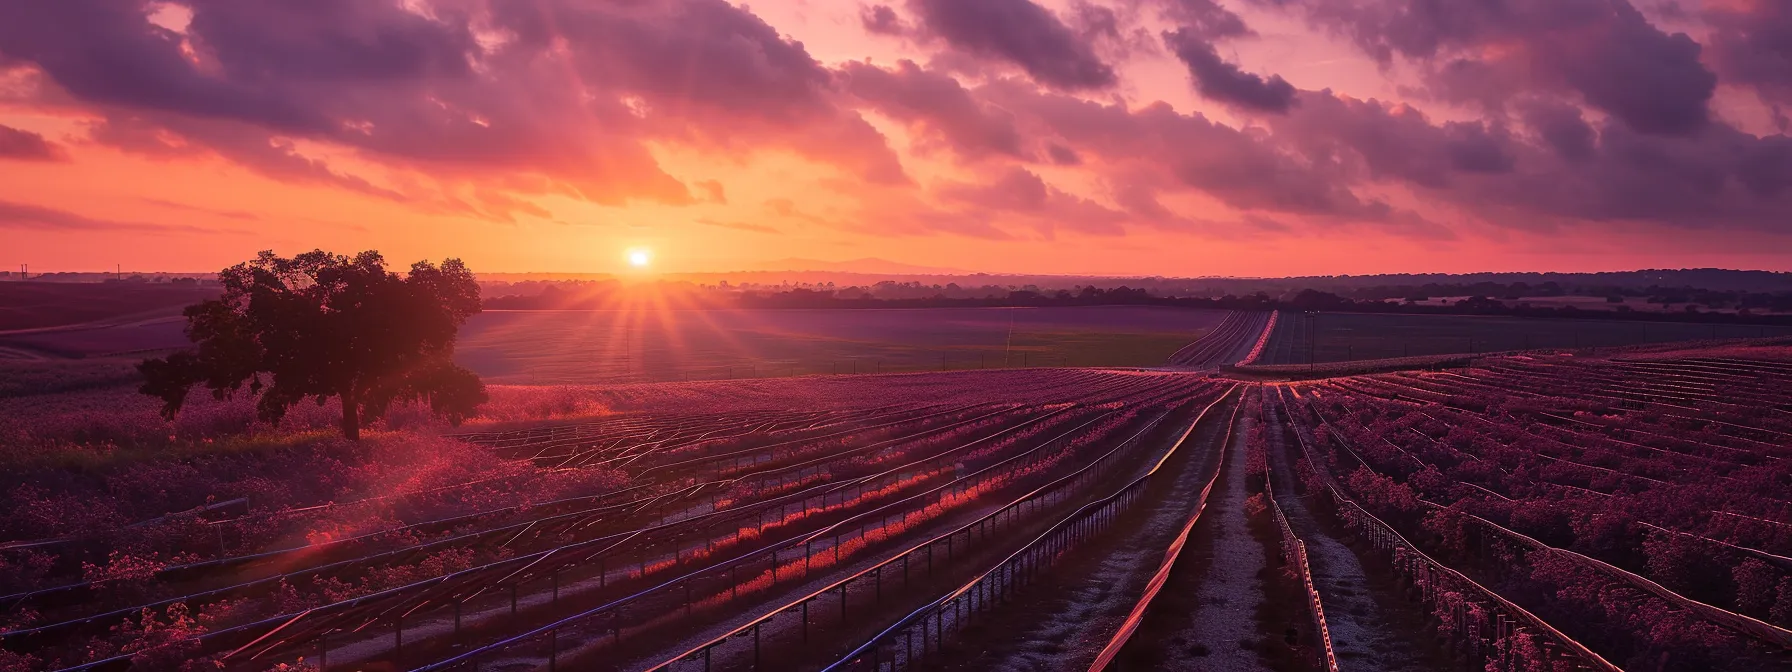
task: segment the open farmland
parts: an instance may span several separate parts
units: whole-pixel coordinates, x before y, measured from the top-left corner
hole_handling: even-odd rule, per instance
[[[0,333],[59,327],[80,324],[114,324],[178,315],[183,307],[216,296],[216,287],[134,282],[102,283],[66,283],[10,281],[0,283]]]
[[[458,361],[489,381],[502,384],[563,384],[634,381],[669,381],[846,373],[907,372],[1047,366],[1155,366],[1220,323],[1225,311],[1144,307],[1105,306],[1060,308],[972,308],[824,310],[772,309],[612,311],[490,311],[472,317],[459,338]],[[184,321],[177,316],[0,336],[0,357],[33,358],[105,357],[184,347]]]
[[[279,428],[256,422],[248,399],[199,400],[175,422],[164,421],[105,362],[16,364],[33,381],[72,380],[0,397],[1,491],[14,512],[0,520],[0,669],[172,670],[197,660],[214,669],[618,670],[791,669],[1761,670],[1792,665],[1792,453],[1792,349],[1767,345],[1590,356],[1493,356],[1455,373],[1395,373],[1269,385],[1230,380],[1213,371],[1265,343],[1265,314],[1227,314],[1164,369],[1039,368],[548,387],[499,385],[469,426],[448,429],[415,408],[399,408],[356,445],[331,436],[332,407],[301,407]]]
[[[1272,365],[1319,363],[1454,354],[1469,354],[1535,349],[1595,348],[1704,339],[1732,339],[1792,335],[1792,327],[1613,320],[1578,320],[1466,315],[1410,315],[1354,313],[1308,313],[1281,311],[1273,334],[1257,364]]]
[[[1061,308],[982,308],[813,310],[524,311],[488,312],[475,317],[466,327],[458,350],[460,362],[493,382],[539,384],[627,380],[669,380],[910,371],[932,371],[1031,366],[1156,366],[1220,322],[1225,312],[1166,308],[1108,306]]]

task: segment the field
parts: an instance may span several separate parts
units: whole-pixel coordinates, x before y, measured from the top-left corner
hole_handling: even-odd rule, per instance
[[[826,310],[727,310],[630,313],[607,311],[488,312],[470,323],[458,352],[463,364],[494,381],[533,384],[622,380],[667,380],[866,372],[929,371],[1029,366],[1155,366],[1217,323],[1222,313],[1211,311],[1122,307],[1079,308]]]
[[[1116,306],[1106,307],[985,309],[978,308],[857,310],[492,311],[475,316],[464,329],[456,353],[461,363],[491,382],[506,384],[553,384],[714,379],[822,374],[930,371],[1039,366],[1156,366],[1217,324],[1225,313],[1216,311]],[[183,320],[165,317],[100,327],[0,336],[0,351],[10,346],[15,356],[58,357],[100,357],[184,347]]]
[[[356,445],[333,435],[334,406],[302,406],[280,427],[255,421],[251,400],[196,398],[175,422],[160,419],[116,360],[7,363],[0,402],[0,494],[12,509],[0,525],[0,669],[228,670],[1213,669],[1761,670],[1792,664],[1792,347],[1737,345],[1641,352],[1488,356],[1451,373],[1394,372],[1277,385],[1231,380],[1215,370],[1270,342],[1262,313],[1216,318],[1199,341],[1171,348],[1179,368],[1044,367],[597,385],[493,385],[492,399],[467,426],[448,428],[413,406],[395,409]],[[989,320],[970,320],[960,331],[978,339]]]
[[[191,286],[186,287],[159,283],[49,283],[0,281],[0,333],[90,323],[111,324],[173,315],[178,316],[182,307],[214,296],[218,290]]]
[[[1792,335],[1792,327],[1605,320],[1566,320],[1497,316],[1365,314],[1353,313],[1301,313],[1282,311],[1271,339],[1258,363],[1269,365],[1318,363],[1464,353],[1482,353],[1549,348],[1595,348],[1704,339],[1729,339]]]

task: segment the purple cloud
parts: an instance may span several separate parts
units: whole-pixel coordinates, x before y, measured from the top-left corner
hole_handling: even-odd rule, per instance
[[[1160,13],[1169,21],[1207,40],[1215,40],[1248,36],[1254,34],[1240,16],[1212,0],[1157,0]]]
[[[882,136],[853,111],[839,106],[831,74],[801,47],[755,16],[722,0],[661,0],[616,4],[550,0],[532,3],[495,3],[481,10],[456,2],[437,3],[425,18],[396,0],[325,0],[297,3],[192,0],[184,35],[150,23],[145,0],[0,4],[0,57],[33,65],[58,92],[104,112],[96,137],[141,152],[169,151],[165,137],[187,152],[200,147],[280,179],[308,179],[373,193],[393,191],[286,149],[280,143],[301,138],[346,146],[372,161],[429,175],[441,188],[411,185],[393,195],[424,208],[480,212],[483,206],[452,195],[470,186],[531,193],[557,193],[611,205],[634,200],[695,203],[689,188],[657,166],[645,143],[669,143],[733,153],[765,148],[787,150],[872,182],[899,184],[909,180]],[[504,38],[482,44],[475,27]]]
[[[861,9],[861,24],[868,33],[887,35],[905,35],[909,30],[892,8],[886,5],[873,5]]]
[[[1244,72],[1237,66],[1221,59],[1212,43],[1200,37],[1192,29],[1181,29],[1163,34],[1165,44],[1187,68],[1198,92],[1207,98],[1224,104],[1261,112],[1284,113],[1295,103],[1295,88],[1278,75],[1268,77]]]
[[[60,231],[167,233],[197,233],[216,234],[217,230],[187,226],[111,220],[88,217],[63,210],[8,201],[0,201],[0,229]]]
[[[1685,34],[1662,32],[1625,0],[1512,0],[1504,2],[1435,2],[1428,0],[1256,0],[1261,3],[1298,6],[1317,27],[1349,37],[1366,52],[1386,65],[1397,55],[1413,61],[1441,66],[1440,73],[1473,72],[1474,77],[1452,77],[1433,89],[1457,101],[1501,102],[1515,95],[1538,91],[1569,92],[1645,134],[1686,135],[1702,129],[1709,120],[1708,106],[1718,79],[1700,60],[1701,46]]]
[[[884,114],[915,127],[919,132],[918,138],[928,149],[947,148],[970,160],[995,154],[1027,159],[1020,134],[1011,115],[978,101],[971,92],[950,75],[924,69],[911,61],[902,60],[891,70],[859,62],[847,62],[840,69],[845,90]]]
[[[46,140],[41,134],[0,125],[0,160],[7,159],[33,161],[54,161],[67,160],[66,152],[59,146]]]
[[[1112,67],[1100,60],[1086,42],[1047,9],[1029,0],[910,0],[910,7],[921,17],[923,31],[962,51],[982,57],[1004,61],[1020,67],[1041,84],[1065,90],[1083,90],[1109,88],[1119,81]]]
[[[1372,222],[1414,230],[1433,237],[1444,234],[1415,215],[1374,198],[1360,197],[1349,188],[1354,178],[1329,162],[1312,160],[1284,148],[1277,139],[1258,133],[1247,133],[1195,114],[1183,114],[1160,102],[1133,109],[1119,103],[1105,104],[1010,84],[994,84],[981,90],[995,102],[1056,135],[1052,142],[1077,152],[1088,166],[1116,186],[1117,200],[1138,217],[1164,221],[1163,213],[1153,213],[1156,192],[1197,191],[1236,209],[1304,215],[1318,221]]]
[[[1073,231],[1088,235],[1120,235],[1124,233],[1123,224],[1132,218],[1126,213],[1112,209],[1091,200],[1062,191],[1047,184],[1036,174],[1021,167],[1010,167],[992,182],[981,184],[947,182],[935,187],[935,192],[944,202],[967,207],[984,219],[1007,220],[1051,237],[1060,229]]]
[[[1706,9],[1702,17],[1712,30],[1709,39],[1712,60],[1725,82],[1753,87],[1768,100],[1781,103],[1792,101],[1792,4],[1768,0],[1762,2],[1713,4]]]

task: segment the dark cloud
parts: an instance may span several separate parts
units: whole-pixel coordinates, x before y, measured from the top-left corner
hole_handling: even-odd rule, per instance
[[[33,161],[59,161],[68,159],[66,153],[60,146],[46,140],[41,134],[0,125],[0,160],[7,159]]]
[[[1502,102],[1509,96],[1531,91],[1569,92],[1645,134],[1691,135],[1709,122],[1708,103],[1715,90],[1716,77],[1700,60],[1701,46],[1684,34],[1662,32],[1625,0],[1508,0],[1500,2],[1438,2],[1430,0],[1257,0],[1261,3],[1299,6],[1313,24],[1346,36],[1385,65],[1397,56],[1435,66],[1445,79],[1435,90],[1456,101]]]
[[[1512,140],[1503,127],[1482,122],[1449,122],[1443,125],[1445,139],[1443,147],[1452,168],[1465,173],[1483,173],[1494,174],[1511,172],[1514,168],[1515,160],[1510,151]]]
[[[1514,140],[1505,129],[1479,121],[1434,124],[1426,115],[1408,106],[1348,98],[1325,92],[1303,92],[1298,112],[1271,122],[1277,138],[1310,157],[1327,157],[1350,171],[1354,179],[1368,181],[1398,180],[1433,189],[1449,188],[1463,174],[1512,172],[1516,164]]]
[[[1551,148],[1564,159],[1578,161],[1590,158],[1595,150],[1595,133],[1591,125],[1585,121],[1579,108],[1558,102],[1538,101],[1523,106],[1523,117],[1525,122],[1545,145]]]
[[[229,0],[183,0],[194,12],[187,32],[198,36],[223,73],[221,79],[240,88],[278,90],[286,83],[296,81],[336,82],[357,81],[403,86],[440,79],[463,79],[473,75],[471,58],[480,51],[463,15],[449,8],[444,22],[409,11],[394,3],[362,0],[307,0],[303,3]]]
[[[199,117],[248,121],[288,131],[321,131],[331,126],[328,118],[276,84],[248,85],[205,75],[180,54],[180,36],[147,21],[147,3],[100,0],[71,0],[47,3],[15,2],[0,4],[0,55],[36,64],[69,93],[84,101],[184,114]]]
[[[1792,3],[1766,0],[1752,3],[1710,3],[1702,16],[1711,30],[1708,40],[1714,65],[1723,76],[1724,82],[1753,87],[1769,100],[1776,102],[1792,102]]]
[[[1156,203],[1154,192],[1198,191],[1236,209],[1304,215],[1315,221],[1358,221],[1417,230],[1429,226],[1417,217],[1374,198],[1360,197],[1349,188],[1353,177],[1330,162],[1287,151],[1275,139],[1260,133],[1247,133],[1195,114],[1181,114],[1162,102],[1131,110],[1121,103],[1104,104],[1065,95],[1042,92],[1030,88],[998,83],[982,89],[987,97],[1057,135],[1055,142],[1077,152],[1091,168],[1125,189],[1117,189],[1117,201],[1135,215],[1145,217],[1153,214],[1136,208]]]
[[[1255,34],[1244,22],[1240,16],[1212,0],[1150,0],[1158,5],[1160,14],[1166,19],[1207,40],[1216,40],[1248,36]]]
[[[908,179],[883,137],[852,110],[840,107],[829,71],[759,18],[722,0],[660,0],[611,4],[548,0],[527,3],[435,2],[425,18],[400,0],[323,0],[312,2],[189,0],[192,19],[182,34],[150,24],[145,0],[70,0],[61,3],[0,3],[0,56],[38,67],[60,94],[105,111],[97,137],[143,152],[206,149],[281,179],[309,179],[374,193],[395,192],[421,207],[478,210],[503,198],[483,198],[457,205],[455,193],[470,188],[561,194],[612,205],[634,200],[694,203],[689,189],[658,166],[646,143],[667,143],[735,154],[763,149],[786,150],[874,182],[903,183]],[[404,188],[373,184],[292,150],[289,140],[314,140],[351,148],[367,159],[432,177],[438,188],[412,179]]]
[[[1054,143],[1047,146],[1047,153],[1053,163],[1063,166],[1070,166],[1079,165],[1083,162],[1080,157],[1074,150]]]
[[[1559,68],[1566,85],[1580,93],[1588,103],[1619,118],[1641,132],[1660,134],[1686,134],[1700,129],[1709,121],[1708,102],[1716,89],[1717,77],[1700,62],[1701,46],[1683,33],[1666,34],[1652,28],[1635,11],[1623,12],[1617,26],[1602,26],[1601,39],[1590,46],[1575,44],[1573,36],[1564,36],[1553,48],[1539,53]]]
[[[908,28],[892,8],[886,5],[874,5],[861,8],[861,24],[866,31],[874,34],[893,35],[902,35],[908,32]]]
[[[860,62],[848,62],[841,67],[843,88],[881,113],[908,124],[918,131],[914,136],[923,149],[948,149],[966,158],[978,158],[994,154],[1027,159],[1020,134],[1011,115],[979,101],[951,75],[924,69],[911,61],[902,60],[891,70]]]
[[[1089,45],[1050,11],[1030,0],[910,0],[910,6],[921,19],[921,29],[960,50],[982,57],[1001,60],[1019,66],[1039,83],[1056,88],[1070,90],[1102,89],[1115,85],[1118,80],[1113,68],[1100,60]]]
[[[1071,24],[1084,39],[1092,42],[1099,39],[1122,40],[1121,18],[1112,7],[1091,3],[1084,0],[1079,0],[1071,6]]]
[[[1267,77],[1244,72],[1238,66],[1222,60],[1212,43],[1197,35],[1195,31],[1185,28],[1163,34],[1163,38],[1166,45],[1188,69],[1198,92],[1207,98],[1223,104],[1264,112],[1284,113],[1295,103],[1295,88],[1278,75]]]
[[[1326,160],[1343,168],[1335,178],[1348,184],[1396,183],[1419,187],[1427,201],[1501,227],[1550,228],[1586,220],[1699,229],[1743,229],[1785,232],[1785,213],[1792,212],[1792,140],[1782,136],[1758,137],[1715,122],[1690,135],[1668,136],[1643,132],[1615,118],[1594,128],[1575,107],[1551,101],[1530,101],[1521,106],[1529,139],[1495,122],[1434,122],[1406,105],[1349,99],[1326,92],[1303,92],[1301,104],[1292,114],[1271,120],[1275,139],[1313,161]]]
[[[93,218],[62,210],[8,201],[0,201],[0,229],[60,231],[164,233],[219,233],[215,230],[187,226],[111,220]]]

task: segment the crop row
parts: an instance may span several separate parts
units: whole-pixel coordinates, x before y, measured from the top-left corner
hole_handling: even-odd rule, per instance
[[[178,595],[4,633],[7,648],[69,663],[83,651],[105,651],[91,645],[111,624],[176,608],[214,614],[215,627],[198,639],[196,655],[228,654],[226,664],[252,669],[269,661],[305,654],[325,642],[340,661],[427,655],[435,639],[456,643],[502,635],[495,623],[514,628],[558,613],[651,584],[655,579],[705,569],[799,537],[903,496],[971,465],[1029,450],[1054,437],[1037,434],[1116,405],[1151,403],[1173,393],[1172,376],[1148,374],[1097,375],[1082,397],[1060,407],[1005,407],[1001,404],[928,410],[884,408],[891,414],[908,413],[907,421],[842,436],[819,434],[730,451],[688,451],[682,460],[655,463],[664,486],[588,508],[546,506],[539,516],[513,508],[483,519],[475,516],[425,522],[436,527],[416,531],[417,543],[355,557],[351,549],[380,546],[364,539],[298,551],[257,564],[245,560],[220,576],[244,576],[241,567],[314,565],[191,594]],[[70,588],[67,609],[97,604]],[[829,539],[810,539],[806,557],[831,547]],[[388,647],[371,634],[381,623],[392,628]],[[216,618],[219,612],[249,615],[239,626]],[[518,616],[498,618],[490,604],[495,599]],[[128,656],[100,657],[102,667],[128,662]],[[393,587],[368,592],[355,586],[383,583]]]
[[[1660,385],[1629,365],[1502,360],[1498,365],[1459,374],[1382,376],[1332,381],[1308,388],[1304,396],[1327,444],[1350,475],[1344,481],[1377,514],[1398,526],[1409,525],[1448,556],[1482,567],[1514,594],[1574,596],[1540,603],[1540,612],[1575,624],[1582,640],[1619,660],[1671,661],[1674,665],[1759,664],[1792,648],[1792,633],[1770,623],[1772,604],[1760,604],[1761,587],[1770,596],[1787,577],[1770,552],[1706,536],[1695,521],[1720,518],[1701,511],[1725,511],[1763,521],[1784,520],[1787,479],[1780,458],[1743,435],[1777,432],[1771,424],[1689,398],[1649,398]],[[1682,628],[1656,628],[1638,614],[1676,620]],[[1489,552],[1524,557],[1521,565],[1492,560]],[[1660,412],[1668,402],[1677,407],[1674,416]]]

